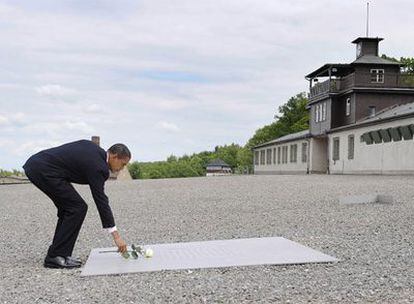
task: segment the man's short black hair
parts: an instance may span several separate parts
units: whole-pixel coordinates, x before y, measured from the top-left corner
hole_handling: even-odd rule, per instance
[[[124,159],[127,158],[131,159],[131,153],[127,146],[121,143],[119,143],[112,145],[108,150],[111,154],[115,154],[119,157],[118,158]]]

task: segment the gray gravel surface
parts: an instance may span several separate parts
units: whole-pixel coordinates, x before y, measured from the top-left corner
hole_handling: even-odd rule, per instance
[[[313,175],[308,176],[243,176],[114,182],[108,182],[106,187],[120,232],[128,242],[145,244],[255,237],[282,236],[341,259],[337,264],[311,264],[291,266],[263,266],[155,272],[125,275],[80,278],[80,270],[50,270],[42,267],[42,262],[53,233],[56,220],[56,210],[52,202],[32,185],[0,185],[0,303],[253,303],[414,303],[414,259],[413,255],[414,233],[414,177],[390,176],[335,176]],[[112,239],[102,230],[96,209],[87,186],[76,186],[89,205],[89,211],[73,254],[85,260],[93,247],[113,247]],[[376,193],[393,195],[394,204],[375,204],[341,205],[338,201],[340,196]]]

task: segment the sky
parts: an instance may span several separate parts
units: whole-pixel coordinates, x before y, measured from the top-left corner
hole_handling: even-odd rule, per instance
[[[0,0],[0,169],[20,169],[29,156],[43,149],[96,135],[101,136],[101,146],[106,149],[112,144],[120,142],[129,146],[135,161],[165,160],[171,154],[179,156],[210,150],[216,146],[234,143],[244,145],[257,129],[272,122],[279,106],[298,93],[309,90],[304,76],[326,63],[347,63],[355,60],[355,46],[349,42],[360,36],[365,36],[366,25],[366,1],[360,0],[283,0],[116,0],[35,0]],[[370,36],[386,38],[380,45],[380,53],[395,57],[414,57],[414,20],[412,16],[414,5],[413,0],[370,0]]]

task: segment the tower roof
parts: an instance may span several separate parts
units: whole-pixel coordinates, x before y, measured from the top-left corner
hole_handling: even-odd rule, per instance
[[[379,42],[383,40],[384,40],[384,38],[374,37],[359,37],[353,41],[351,42],[355,44],[356,44],[362,41],[370,41],[375,42],[373,41]]]
[[[351,63],[354,64],[369,64],[388,65],[396,65],[400,66],[403,65],[399,62],[393,61],[376,56],[370,55],[365,55],[356,59],[356,60]]]
[[[352,43],[357,44],[357,58],[352,62],[348,64],[338,63],[334,64],[328,63],[324,65],[312,72],[305,76],[307,80],[318,77],[337,76],[343,76],[348,74],[353,71],[355,65],[363,64],[370,65],[390,65],[399,66],[403,65],[399,62],[389,60],[378,56],[378,45],[380,41],[384,40],[383,38],[375,37],[359,37],[352,41]]]

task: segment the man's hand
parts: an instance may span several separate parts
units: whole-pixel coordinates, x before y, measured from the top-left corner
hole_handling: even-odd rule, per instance
[[[123,240],[118,232],[119,231],[116,231],[112,232],[112,235],[115,243],[118,248],[118,251],[122,253],[126,252],[127,250],[127,245],[124,240]]]

